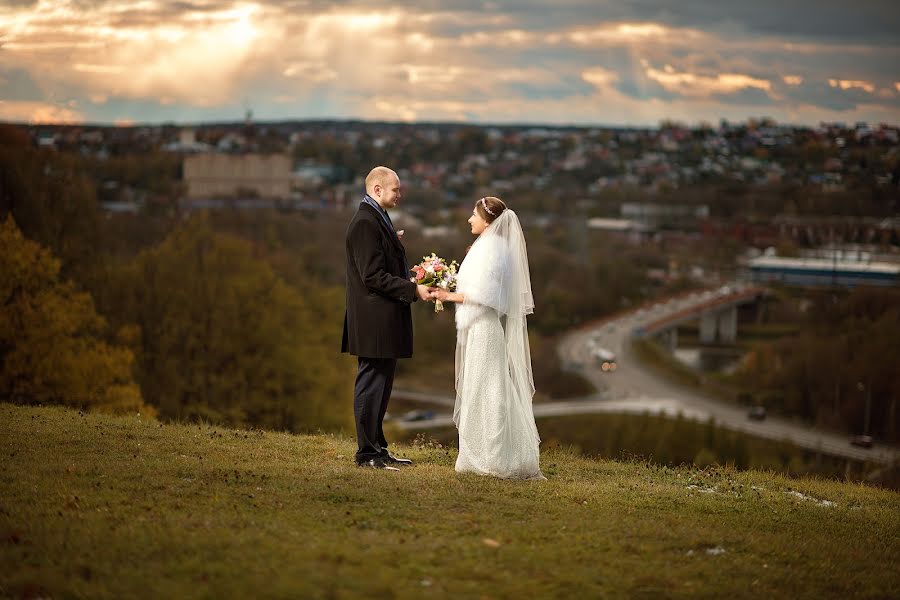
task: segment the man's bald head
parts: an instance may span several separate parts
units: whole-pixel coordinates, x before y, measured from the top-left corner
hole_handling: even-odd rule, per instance
[[[377,166],[370,171],[365,180],[366,190],[369,195],[374,198],[375,197],[374,186],[379,185],[383,188],[387,186],[394,178],[398,178],[397,174],[390,168],[383,166]]]
[[[377,166],[371,170],[366,179],[366,191],[368,195],[379,203],[384,208],[393,208],[400,197],[400,184],[398,175],[392,169],[382,166]]]

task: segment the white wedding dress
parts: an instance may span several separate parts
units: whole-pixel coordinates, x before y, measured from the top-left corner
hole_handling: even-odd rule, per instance
[[[457,305],[455,315],[457,328],[456,377],[457,394],[454,418],[459,434],[459,452],[455,471],[515,479],[544,479],[539,466],[539,438],[532,410],[533,383],[525,317],[533,308],[524,243],[517,217],[508,208],[475,242],[460,267],[456,290],[465,295],[465,302]],[[503,225],[513,225],[512,242],[507,235],[511,229]]]

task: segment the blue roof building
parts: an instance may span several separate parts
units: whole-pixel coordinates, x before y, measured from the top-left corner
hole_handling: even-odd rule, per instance
[[[805,286],[893,286],[900,285],[900,264],[881,262],[863,262],[832,259],[806,258],[791,258],[763,256],[747,261],[752,281],[758,283],[780,282],[788,285]]]

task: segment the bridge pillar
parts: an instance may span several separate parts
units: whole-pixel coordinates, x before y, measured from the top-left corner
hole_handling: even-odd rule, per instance
[[[674,352],[678,346],[678,341],[677,326],[667,330],[662,334],[662,340],[665,346],[670,352]]]
[[[710,344],[714,343],[716,339],[717,321],[717,315],[711,311],[709,312],[704,312],[700,318],[700,342],[704,344]]]
[[[717,324],[719,341],[725,344],[735,344],[737,333],[737,307],[733,305],[718,314]]]
[[[717,343],[732,344],[736,341],[737,331],[737,310],[736,306],[731,306],[718,311],[709,311],[702,314],[700,320],[700,342],[704,344],[712,344]]]

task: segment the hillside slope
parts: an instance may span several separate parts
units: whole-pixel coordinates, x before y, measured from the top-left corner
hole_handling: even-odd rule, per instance
[[[394,449],[418,462],[402,472],[364,471],[352,465],[353,442],[348,438],[232,430],[206,425],[173,425],[139,417],[111,417],[56,408],[32,408],[0,403],[0,597],[296,597],[300,598],[537,597],[896,597],[900,594],[900,493],[825,480],[789,479],[768,473],[666,468],[635,462],[595,461],[553,451],[542,456],[546,482],[513,482],[454,473],[455,450],[428,444]]]

